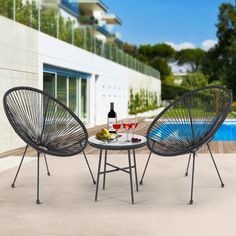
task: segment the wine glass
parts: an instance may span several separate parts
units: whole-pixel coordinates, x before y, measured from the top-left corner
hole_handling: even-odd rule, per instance
[[[121,127],[121,124],[120,123],[117,123],[113,124],[113,127],[116,131],[116,141],[118,141],[118,131]]]
[[[123,126],[126,131],[126,137],[127,137],[125,142],[130,142],[129,137],[129,129],[131,128],[131,124],[128,119],[124,120],[123,125]]]
[[[135,118],[131,120],[132,136],[133,139],[134,137],[134,131],[138,125],[138,121],[137,118]]]

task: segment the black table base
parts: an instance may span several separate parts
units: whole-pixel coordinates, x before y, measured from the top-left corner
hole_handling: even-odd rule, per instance
[[[108,150],[100,149],[99,161],[98,166],[97,177],[96,188],[95,197],[95,201],[97,201],[98,196],[98,192],[100,175],[103,175],[103,189],[105,189],[106,175],[108,173],[116,172],[117,171],[122,171],[125,173],[129,174],[130,178],[131,200],[133,205],[134,201],[133,186],[132,169],[134,169],[135,178],[136,186],[136,191],[138,191],[138,186],[137,171],[136,162],[135,149],[129,150],[131,149],[126,150],[128,151],[128,167],[119,167],[107,162],[107,154]],[[103,151],[105,151],[104,160],[104,167],[102,171],[101,169],[101,164],[103,157]],[[131,156],[131,151],[133,154],[133,163],[132,165]],[[108,165],[109,167],[113,168],[109,170],[106,169]]]

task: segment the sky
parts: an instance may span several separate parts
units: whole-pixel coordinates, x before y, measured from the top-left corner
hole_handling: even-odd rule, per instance
[[[153,44],[165,42],[170,44],[176,49],[199,47],[207,50],[216,43],[217,39],[216,34],[216,26],[220,3],[227,2],[234,4],[235,0],[102,0],[108,7],[110,12],[118,15],[122,19],[123,24],[115,29],[120,35],[122,41],[137,45],[144,44]]]

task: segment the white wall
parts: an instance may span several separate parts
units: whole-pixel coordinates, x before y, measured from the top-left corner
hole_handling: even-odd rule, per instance
[[[38,36],[37,32],[30,29],[5,18],[0,16],[0,152],[6,151],[11,149],[20,147],[24,145],[24,143],[18,137],[10,126],[3,109],[3,103],[2,101],[4,93],[10,88],[17,86],[24,85],[35,87],[38,87],[38,59],[37,54]]]
[[[150,91],[156,92],[158,96],[158,104],[156,105],[160,106],[161,96],[160,98],[161,92],[161,81],[158,79],[154,78],[150,76],[145,75],[138,72],[137,71],[129,70],[128,74],[129,88],[132,88],[133,91],[136,92],[140,90],[140,89],[144,89]]]
[[[42,70],[43,64],[48,64],[73,70],[80,71],[92,74],[92,78],[90,80],[90,125],[93,126],[95,121],[95,115],[97,116],[96,120],[98,124],[106,123],[106,116],[109,110],[109,102],[115,102],[115,109],[118,115],[121,119],[126,117],[128,112],[127,108],[128,92],[128,80],[127,75],[128,71],[126,67],[117,64],[111,61],[84,50],[61,41],[42,33],[39,36],[38,46],[39,58],[39,81],[43,81],[43,75]],[[96,86],[96,95],[95,92],[95,75],[99,76]],[[95,98],[98,102],[96,108],[97,114],[95,114]],[[40,83],[42,89],[44,83]]]
[[[160,89],[160,80],[152,78],[132,70],[106,59],[56,39],[52,37],[34,30],[5,18],[0,16],[0,77],[1,81],[0,94],[0,100],[6,90],[17,85],[24,85],[43,88],[43,64],[48,64],[60,67],[88,73],[91,74],[89,90],[90,90],[89,102],[90,112],[89,110],[90,125],[101,124],[106,123],[110,102],[114,102],[116,111],[119,119],[127,118],[128,112],[129,87],[145,86],[155,88],[159,93]],[[0,152],[2,152],[22,146],[23,142],[19,139],[10,126],[3,111],[2,102],[0,102],[0,131],[5,130],[0,135]]]

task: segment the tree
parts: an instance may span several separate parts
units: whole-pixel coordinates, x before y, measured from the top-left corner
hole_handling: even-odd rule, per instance
[[[181,85],[182,87],[190,90],[197,89],[197,88],[206,86],[208,84],[208,80],[206,76],[205,76],[201,73],[191,73],[193,74],[188,74],[183,80],[182,84]]]
[[[140,47],[138,49],[138,54],[144,56],[149,59],[152,59],[153,55],[153,53],[152,46],[149,44],[145,45],[140,45]]]
[[[177,63],[179,66],[186,66],[188,72],[193,73],[198,72],[200,69],[204,59],[206,52],[203,50],[199,48],[195,48],[197,49],[183,49],[176,53],[176,57]]]
[[[128,53],[128,54],[133,56],[136,57],[138,52],[136,51],[138,50],[136,45],[133,45],[127,43],[127,42],[123,44],[122,43],[122,48],[124,51],[124,52]]]
[[[185,93],[189,91],[188,89],[178,85],[172,84],[168,84],[164,81],[163,80],[162,87],[162,93],[161,95],[163,100],[173,100],[179,97],[180,96],[181,96]]]
[[[219,41],[219,45],[222,49],[225,47],[230,46],[232,42],[232,38],[235,38],[236,28],[235,30],[236,22],[236,12],[235,8],[232,4],[228,3],[224,3],[220,6],[219,11],[217,29],[217,36]]]
[[[203,72],[209,76],[209,80],[210,82],[214,80],[219,80],[227,85],[227,87],[233,90],[233,94],[236,94],[236,69],[235,71],[236,65],[236,8],[232,4],[226,3],[222,3],[219,9],[218,21],[217,26],[217,32],[218,42],[216,46],[211,50],[207,53],[206,60],[203,65]]]
[[[203,61],[201,70],[203,74],[207,76],[210,84],[213,81],[221,81],[221,83],[224,83],[226,80],[226,74],[227,74],[225,70],[226,69],[224,65],[225,63],[224,59],[220,56],[219,47],[217,44],[215,47],[209,50],[206,54],[206,56]]]
[[[159,71],[161,75],[161,79],[165,81],[165,78],[171,74],[171,69],[168,64],[168,62],[172,60],[174,58],[175,52],[175,51],[171,46],[164,43],[152,45],[149,44],[145,45],[141,45],[138,49],[138,56],[139,60],[143,61],[143,62],[148,64]]]
[[[170,75],[165,78],[165,81],[162,82],[164,82],[168,85],[175,85],[175,81],[177,77],[178,79],[178,77],[173,75],[173,74]]]
[[[159,71],[161,75],[161,79],[164,80],[165,80],[165,78],[171,74],[171,69],[168,64],[167,60],[158,58],[157,58],[153,60],[150,64],[152,67]]]
[[[236,62],[236,54],[235,56],[236,50],[236,11],[235,7],[231,4],[222,4],[220,7],[220,12],[218,18],[217,31],[217,35],[219,40],[218,47],[216,47],[217,57],[217,61],[222,63],[221,65],[222,71],[224,74],[224,82],[227,84],[228,88],[232,89],[235,95],[236,93],[236,74],[235,70]]]
[[[146,64],[149,64],[149,60],[145,55],[139,54],[137,57],[137,59]]]
[[[146,57],[151,61],[157,59],[155,58],[159,58],[169,60],[173,59],[175,54],[175,51],[170,45],[163,43],[159,44],[151,45],[149,44],[145,45],[141,45],[138,50],[138,53]]]
[[[173,59],[174,55],[175,55],[175,51],[170,45],[163,43],[159,44],[157,44],[152,47],[152,52],[154,56],[155,57],[156,57],[169,60]]]

